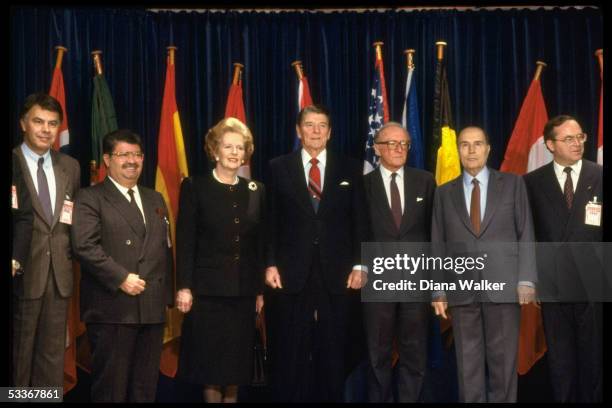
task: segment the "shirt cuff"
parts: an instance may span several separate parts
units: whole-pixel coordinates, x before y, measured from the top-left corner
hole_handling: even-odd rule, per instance
[[[365,273],[368,273],[368,270],[366,265],[355,265],[351,268],[354,270],[360,270]]]
[[[518,284],[518,286],[527,286],[533,288],[535,288],[535,284],[533,282],[529,281],[519,281]]]

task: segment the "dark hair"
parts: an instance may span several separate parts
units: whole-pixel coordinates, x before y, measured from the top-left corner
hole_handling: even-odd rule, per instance
[[[486,143],[490,146],[490,142],[488,134],[486,133],[484,129],[478,126],[474,125],[469,125],[465,127],[457,134],[457,142],[459,141],[459,137],[465,130],[470,129],[476,129],[480,130],[483,134],[485,138]]]
[[[103,139],[103,154],[109,154],[113,153],[115,147],[118,142],[124,142],[130,144],[136,144],[140,146],[141,151],[144,151],[141,139],[139,135],[128,129],[119,129],[105,135]]]
[[[329,128],[332,128],[331,118],[329,110],[325,106],[318,104],[314,104],[305,107],[299,112],[297,118],[296,125],[300,126],[305,116],[310,113],[321,114],[325,115],[327,117]]]
[[[64,121],[63,120],[63,111],[59,101],[53,97],[43,92],[39,92],[28,95],[25,100],[20,113],[20,119],[23,119],[30,110],[36,105],[40,106],[43,109],[49,111],[58,113],[60,122]]]
[[[555,135],[554,128],[561,125],[566,122],[570,120],[574,120],[574,121],[578,122],[576,118],[572,116],[568,115],[559,115],[554,117],[547,122],[544,127],[543,133],[544,141],[553,140]]]

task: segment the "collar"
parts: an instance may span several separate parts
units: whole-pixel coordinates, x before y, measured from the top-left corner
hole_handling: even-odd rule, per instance
[[[577,162],[570,166],[563,166],[558,163],[554,160],[553,161],[553,167],[557,178],[562,178],[564,175],[564,171],[565,167],[570,167],[575,174],[579,175],[581,170],[582,164],[582,159],[577,161]]]
[[[470,175],[467,171],[463,171],[463,182],[465,187],[470,187],[474,178],[477,179],[481,187],[485,187],[488,183],[490,172],[487,166],[484,166],[479,173],[475,176]]]
[[[107,177],[109,178],[121,193],[125,196],[129,196],[128,192],[129,188],[122,186],[109,175]],[[135,185],[135,186],[131,188],[135,193],[135,195],[139,195],[138,185]]]
[[[309,165],[309,163],[312,158],[308,152],[306,150],[302,148],[301,150],[301,154],[302,162],[305,169],[308,163]],[[320,165],[324,167],[326,166],[327,153],[327,149],[323,149],[316,158],[319,160],[319,165]]]
[[[28,145],[24,142],[20,145],[25,158],[33,161],[37,165],[39,159],[42,157],[44,158],[44,162],[43,167],[51,167],[51,154],[49,149],[47,152],[41,156],[30,149]]]
[[[215,180],[222,184],[228,184],[224,182],[217,176],[215,169],[213,169],[212,172],[212,174]],[[232,181],[231,185],[236,185],[239,183],[239,179],[237,175],[236,175],[233,182]]]
[[[381,164],[379,167],[383,180],[387,180],[392,178],[391,177],[393,172],[387,169]],[[400,180],[402,180],[404,176],[404,167],[399,168],[396,172]]]

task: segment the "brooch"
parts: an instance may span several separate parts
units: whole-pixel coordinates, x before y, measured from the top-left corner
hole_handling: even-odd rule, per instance
[[[255,191],[257,190],[257,186],[255,182],[251,181],[250,183],[249,181],[248,187],[250,190]]]

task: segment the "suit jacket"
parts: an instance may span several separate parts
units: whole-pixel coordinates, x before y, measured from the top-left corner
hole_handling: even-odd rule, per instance
[[[563,192],[555,175],[553,161],[525,175],[524,177],[534,217],[535,237],[540,242],[601,242],[603,238],[603,216],[601,226],[585,225],[585,207],[596,195],[598,202],[603,202],[603,167],[588,160],[582,160],[582,167],[575,190],[573,205],[571,211],[567,207]],[[602,254],[593,245],[567,246],[561,245],[558,250],[541,248],[538,252],[538,265],[543,286],[540,294],[544,301],[554,299],[564,301],[587,301],[585,290],[594,294],[606,289],[605,280],[602,274]]]
[[[165,307],[172,304],[173,293],[172,280],[172,255],[168,243],[167,209],[161,194],[149,188],[138,186],[146,221],[146,233],[143,239],[139,233],[138,224],[142,222],[135,216],[129,202],[108,177],[102,183],[80,190],[76,198],[73,222],[72,239],[73,249],[80,262],[82,271],[80,293],[82,320],[87,323],[136,324],[161,323],[165,321]],[[136,296],[128,295],[119,288],[129,273],[138,274],[146,283],[145,291]]]
[[[483,256],[483,250],[487,254],[484,272],[460,275],[450,272],[445,275],[461,279],[487,279],[493,282],[506,282],[505,291],[488,291],[486,294],[491,301],[508,302],[517,301],[516,288],[519,281],[529,281],[535,283],[537,279],[535,260],[535,248],[527,243],[534,241],[533,222],[525,185],[521,177],[511,174],[489,169],[490,173],[488,186],[486,207],[479,234],[474,232],[465,202],[463,186],[463,175],[439,187],[435,193],[432,226],[432,243],[437,244],[444,243],[445,249],[455,255],[470,255]],[[450,292],[446,293],[449,305],[467,304],[477,300],[474,291],[459,293]]]
[[[21,167],[18,155],[13,150],[12,157],[12,187],[16,189],[17,207],[12,209],[12,259],[17,260],[24,268],[30,252],[30,246],[32,235],[34,215],[33,211],[32,202]]]
[[[12,150],[17,158],[32,204],[34,218],[33,223],[33,231],[29,254],[23,276],[23,299],[38,299],[43,295],[47,282],[49,272],[53,273],[58,290],[62,297],[72,296],[73,281],[72,254],[70,244],[70,225],[63,223],[59,221],[65,199],[72,201],[80,185],[80,168],[78,162],[69,156],[52,150],[50,151],[56,186],[56,198],[54,216],[50,226],[48,222],[41,204],[20,145]]]
[[[194,295],[229,296],[250,296],[262,293],[264,281],[264,254],[263,217],[265,209],[263,184],[241,178],[236,186],[230,186],[220,183],[211,174],[184,179],[181,187],[179,213],[177,223],[177,289],[189,288]]]
[[[284,292],[289,294],[298,293],[303,289],[308,277],[314,256],[319,255],[323,282],[329,293],[336,294],[347,294],[346,282],[353,265],[360,264],[361,242],[366,241],[368,233],[368,223],[361,164],[355,160],[334,154],[328,150],[321,199],[318,211],[315,213],[308,194],[300,150],[274,159],[270,162],[267,186],[268,196],[267,200],[268,204],[267,250],[266,259],[267,266],[278,266]]]

